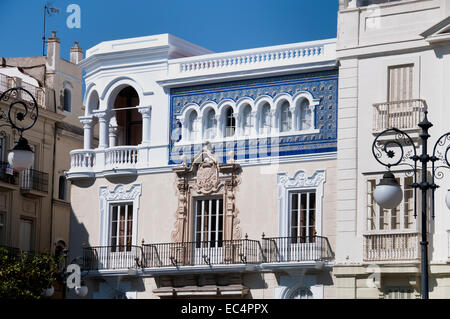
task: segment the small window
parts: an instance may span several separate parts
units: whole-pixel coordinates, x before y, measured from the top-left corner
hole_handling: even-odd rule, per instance
[[[110,227],[110,244],[112,252],[131,251],[132,247],[133,237],[133,203],[121,203],[119,204],[111,204]]]
[[[299,130],[308,130],[312,128],[312,115],[311,110],[309,106],[309,102],[307,99],[303,99],[300,104],[299,109],[299,115],[298,113],[299,119],[299,125],[298,123]]]
[[[199,199],[195,201],[194,232],[194,236],[196,244],[196,248],[211,247],[222,247],[223,235],[223,198],[216,198],[214,199]]]
[[[242,113],[242,124],[243,134],[244,136],[248,136],[251,135],[252,122],[252,118],[251,113],[252,110],[250,105],[246,105]]]
[[[397,208],[393,209],[383,209],[375,202],[373,194],[378,180],[376,179],[371,179],[367,180],[367,230],[371,231],[410,230],[415,229],[416,225],[414,217],[414,190],[411,186],[414,180],[412,176],[404,176],[396,179],[403,190],[403,200]]]
[[[67,191],[67,181],[65,176],[60,176],[59,179],[59,186],[58,199],[63,200],[68,200]]]
[[[234,136],[235,132],[236,122],[235,124],[235,119],[234,115],[233,110],[231,107],[227,107],[229,108],[226,110],[225,136],[228,137]]]
[[[414,64],[409,64],[405,65],[390,66],[388,69],[388,94],[389,102],[411,100],[413,97],[413,82]],[[405,110],[397,110],[400,112]]]
[[[287,132],[291,130],[292,120],[292,114],[290,110],[290,106],[288,102],[286,101],[282,103],[280,110],[280,132]]]
[[[215,111],[212,109],[208,111],[206,119],[206,124],[205,137],[208,139],[214,139],[216,134],[216,118]]]
[[[71,91],[69,88],[65,88],[63,92],[63,96],[64,100],[63,110],[67,112],[71,112],[72,110],[72,102]]]
[[[197,113],[196,111],[192,111],[189,116],[188,128],[190,137],[190,141],[196,141],[198,136],[199,129],[198,128],[198,118]]]
[[[270,134],[271,130],[271,120],[270,107],[269,103],[265,103],[262,107],[261,112],[261,127],[260,133],[265,134]]]
[[[316,233],[316,229],[315,225],[316,221],[316,196],[315,191],[304,191],[300,192],[290,192],[290,216],[291,220],[290,231],[290,236],[293,243],[301,242],[299,243],[314,242]]]
[[[20,235],[19,248],[23,251],[24,251],[28,252],[33,250],[34,225],[33,220],[27,219],[22,219],[21,217],[20,222]]]

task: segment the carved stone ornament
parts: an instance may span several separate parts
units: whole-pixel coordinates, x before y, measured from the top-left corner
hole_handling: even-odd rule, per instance
[[[207,194],[216,189],[219,183],[219,174],[218,170],[217,163],[213,162],[209,157],[205,157],[204,161],[198,166],[197,174],[196,187],[198,192],[201,193]]]
[[[119,184],[111,191],[106,187],[101,187],[100,190],[100,198],[101,198],[107,201],[120,200],[133,200],[141,194],[141,186],[139,185],[132,185],[128,191],[125,186],[121,184]]]
[[[235,195],[236,187],[240,182],[240,166],[234,163],[224,164],[220,164],[211,149],[209,143],[206,143],[202,151],[192,158],[190,166],[186,161],[172,170],[176,173],[176,189],[178,193],[178,206],[176,214],[176,219],[171,237],[174,242],[188,241],[192,241],[192,235],[188,231],[193,227],[189,227],[193,220],[194,210],[194,198],[205,196],[213,196],[222,197],[224,202],[224,239],[239,239],[241,236],[241,231],[239,225],[240,221],[237,217],[238,211],[235,207]]]

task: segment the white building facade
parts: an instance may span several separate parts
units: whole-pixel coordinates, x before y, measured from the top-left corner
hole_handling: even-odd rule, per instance
[[[339,75],[339,91],[337,193],[336,231],[337,235],[336,262],[334,269],[337,298],[420,298],[420,246],[421,218],[420,190],[417,191],[417,218],[415,218],[414,191],[410,185],[415,181],[410,167],[400,166],[391,168],[403,190],[403,202],[394,210],[381,209],[375,202],[373,196],[374,188],[387,169],[377,162],[372,152],[372,144],[377,134],[386,129],[396,127],[405,131],[411,136],[416,147],[420,147],[418,123],[423,119],[425,107],[428,107],[428,118],[433,124],[430,133],[428,153],[432,154],[434,144],[441,135],[449,131],[448,116],[450,62],[448,53],[450,46],[448,39],[450,1],[445,0],[397,1],[339,1],[337,55],[340,62]],[[441,186],[435,192],[435,219],[429,214],[428,240],[429,244],[430,276],[429,284],[430,298],[447,298],[449,294],[449,211],[445,204],[445,197],[449,184],[445,169],[438,169],[436,173],[435,183]],[[445,145],[437,147],[439,160],[435,166],[444,166]],[[392,155],[400,156],[400,149],[391,144]],[[412,147],[405,147],[405,157],[413,156]],[[385,141],[396,137],[392,134]]]
[[[214,53],[168,34],[104,42],[88,50],[79,65],[86,71],[85,115],[79,118],[84,126],[84,149],[71,152],[72,165],[66,177],[72,181],[71,260],[77,258],[83,269],[83,279],[89,288],[89,298],[331,298],[336,297],[333,270],[336,241],[336,196],[338,92],[338,68],[335,39],[221,53]],[[98,130],[99,144],[94,146],[93,135]]]

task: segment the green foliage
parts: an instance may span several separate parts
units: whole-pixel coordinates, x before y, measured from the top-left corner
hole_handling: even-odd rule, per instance
[[[0,298],[5,299],[37,299],[44,298],[42,295],[42,290],[51,287],[55,281],[58,270],[58,264],[54,257],[48,254],[21,253],[17,251],[10,250],[0,247]]]

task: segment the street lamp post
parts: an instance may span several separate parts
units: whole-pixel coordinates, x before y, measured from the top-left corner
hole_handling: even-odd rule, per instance
[[[19,139],[17,143],[13,148],[8,155],[8,161],[12,168],[17,171],[22,171],[31,167],[34,160],[34,154],[26,139],[23,136],[23,132],[33,127],[38,119],[38,105],[34,96],[27,90],[21,87],[14,87],[3,92],[0,96],[0,101],[10,103],[7,113],[0,109],[0,119],[1,119],[7,122],[0,125],[0,127],[8,126],[15,130],[17,130],[19,134]]]
[[[450,149],[450,132],[444,134],[438,139],[433,148],[433,152],[431,156],[428,153],[428,140],[430,136],[428,131],[433,125],[427,118],[428,111],[425,106],[423,119],[418,125],[421,129],[419,136],[421,143],[421,154],[417,156],[416,147],[412,138],[405,132],[396,128],[387,129],[377,135],[372,145],[372,151],[373,155],[378,162],[387,167],[388,171],[384,175],[382,179],[375,189],[374,194],[374,199],[382,208],[391,209],[395,208],[401,201],[403,196],[401,188],[390,170],[393,166],[407,165],[411,168],[414,178],[414,182],[410,185],[414,190],[414,217],[417,217],[416,201],[417,199],[417,189],[421,189],[421,239],[420,243],[421,247],[421,295],[423,299],[428,299],[428,251],[427,228],[427,205],[428,191],[431,191],[431,198],[430,202],[431,216],[434,220],[434,195],[435,191],[439,186],[435,184],[435,179],[439,179],[443,177],[443,173],[438,169],[445,168],[450,168],[448,153]],[[450,209],[450,193],[447,193],[446,200],[446,204]],[[429,182],[428,171],[428,163],[431,162],[431,179]],[[419,172],[422,174],[420,183],[416,180]],[[419,161],[421,168],[418,168]],[[393,133],[395,137],[391,137]]]

